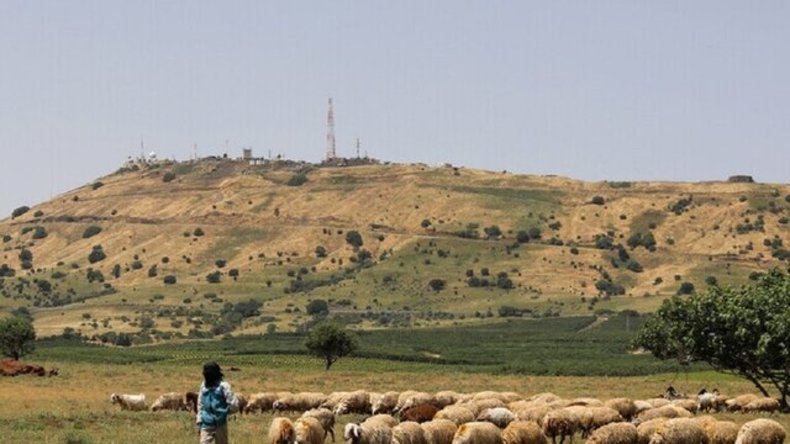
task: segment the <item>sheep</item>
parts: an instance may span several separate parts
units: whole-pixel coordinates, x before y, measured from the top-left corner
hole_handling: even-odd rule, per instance
[[[414,406],[401,411],[399,415],[401,421],[412,421],[420,423],[432,420],[439,410],[438,408],[430,404],[422,404],[420,405]]]
[[[425,444],[426,442],[423,430],[418,423],[411,421],[404,421],[392,428],[392,444]]]
[[[441,409],[449,405],[455,404],[458,401],[459,395],[456,391],[439,391],[434,396],[434,404],[437,408]]]
[[[468,408],[472,411],[475,416],[479,415],[485,409],[501,407],[505,407],[505,403],[498,399],[494,398],[489,398],[487,399],[475,400],[469,402],[455,405],[460,405]]]
[[[386,414],[378,414],[365,419],[364,422],[371,423],[376,422],[381,423],[391,428],[398,424],[397,419],[390,415]]]
[[[604,406],[611,408],[617,411],[625,420],[629,420],[636,415],[637,411],[637,407],[635,403],[631,399],[625,398],[613,398],[615,399],[610,399],[604,402]]]
[[[637,444],[638,440],[638,435],[636,427],[632,424],[623,422],[618,422],[616,423],[608,424],[594,431],[586,443],[591,444]]]
[[[320,406],[327,398],[323,393],[311,392],[302,392],[278,398],[272,405],[272,409],[276,411],[282,411],[303,412]]]
[[[492,423],[486,422],[469,422],[461,425],[457,430],[453,438],[452,444],[502,444],[502,438],[500,429]]]
[[[718,412],[724,407],[724,399],[715,388],[712,393],[703,388],[697,395],[697,412],[708,412],[712,410]]]
[[[648,420],[644,421],[637,426],[638,440],[638,444],[649,444],[650,440],[657,429],[667,422],[669,418],[662,417],[658,417]]]
[[[535,405],[537,406],[528,407],[514,411],[518,420],[527,421],[534,421],[541,425],[546,414],[554,408],[548,405]]]
[[[738,432],[735,444],[783,444],[786,436],[784,428],[778,422],[768,419],[758,419],[745,423]]]
[[[603,402],[598,399],[594,398],[583,397],[581,398],[577,398],[573,399],[568,402],[567,406],[590,406],[588,407],[597,406],[604,406]]]
[[[591,408],[583,406],[570,406],[562,409],[574,415],[576,419],[576,424],[575,431],[581,432],[582,437],[586,438],[594,427],[594,416]]]
[[[398,392],[391,391],[376,395],[372,394],[370,395],[371,409],[371,414],[391,413],[395,410],[399,396]]]
[[[493,423],[500,428],[504,428],[516,419],[515,415],[509,409],[502,407],[484,409],[476,418],[477,421],[484,421]]]
[[[379,420],[370,421],[366,420],[360,424],[350,423],[346,424],[344,431],[344,439],[352,444],[392,444],[392,428],[383,421]]]
[[[678,406],[683,408],[692,413],[697,413],[697,401],[692,399],[676,399],[671,402],[672,405]]]
[[[743,406],[744,407],[740,410],[744,413],[755,412],[763,412],[770,413],[778,411],[780,408],[780,404],[778,400],[773,398],[767,397],[762,397],[754,400]]]
[[[673,418],[658,427],[650,439],[649,444],[709,444],[708,437],[704,429],[692,419],[688,418]]]
[[[324,430],[324,440],[326,439],[326,435],[330,434],[332,438],[332,442],[335,442],[334,426],[335,424],[335,415],[330,409],[323,408],[309,410],[303,413],[301,417],[312,417],[318,420]]]
[[[523,409],[535,406],[540,404],[536,403],[532,401],[522,400],[518,400],[513,402],[507,403],[506,407],[510,410],[514,412]]]
[[[563,443],[566,437],[572,438],[579,426],[579,417],[573,411],[566,408],[549,411],[544,417],[542,425],[543,433],[549,438],[551,438],[553,443],[556,443],[556,436],[560,437],[560,444]]]
[[[351,392],[342,391],[338,392],[333,392],[328,395],[326,399],[318,408],[325,408],[334,411],[339,403],[343,401],[343,399]],[[369,395],[372,396],[372,394]]]
[[[742,410],[742,408],[751,402],[759,398],[759,396],[752,394],[744,394],[728,400],[725,403],[727,410],[731,412],[734,412]]]
[[[645,401],[649,403],[653,408],[662,407],[671,403],[671,401],[665,398],[660,397],[658,398],[652,398],[645,400]]]
[[[472,396],[472,400],[495,399],[499,399],[500,394],[498,392],[492,391],[481,391],[483,392],[478,392],[473,394]]]
[[[140,411],[148,409],[147,408],[144,394],[138,394],[134,395],[128,394],[117,394],[113,393],[110,398],[111,404],[118,404],[121,408],[121,410]]]
[[[588,433],[596,429],[607,425],[611,423],[622,422],[624,421],[623,416],[615,409],[607,407],[591,407],[587,408],[592,412],[592,422],[590,428],[586,431]]]
[[[445,419],[436,419],[422,423],[421,425],[424,435],[426,444],[451,444],[455,433],[458,427],[455,422]]]
[[[154,412],[162,410],[172,410],[176,411],[187,410],[187,406],[181,393],[177,392],[169,392],[158,397],[151,406],[150,410]]]
[[[395,410],[396,413],[414,406],[425,404],[434,404],[434,395],[424,392],[407,391],[400,394]]]
[[[296,438],[294,426],[290,419],[283,417],[277,417],[273,419],[268,432],[268,436],[269,444],[294,444]]]
[[[273,404],[279,397],[284,396],[287,392],[276,393],[270,392],[264,392],[260,393],[256,393],[249,396],[248,402],[244,410],[245,413],[252,413],[258,411],[263,412],[272,410]]]
[[[652,404],[644,400],[635,400],[634,403],[636,410],[635,415],[637,415],[643,411],[653,408]]]
[[[447,419],[452,421],[459,426],[464,423],[473,422],[475,419],[475,415],[469,408],[458,405],[452,405],[446,407],[438,412],[434,417],[434,419]]]
[[[197,404],[199,396],[198,392],[189,391],[184,394],[184,400],[185,404],[190,412],[195,413],[197,412]]]
[[[357,391],[346,393],[338,403],[334,409],[334,413],[337,415],[352,413],[366,414],[371,408],[370,395],[367,391],[361,390],[357,390]]]
[[[512,421],[502,432],[502,438],[503,444],[546,444],[547,442],[546,438],[543,433],[541,428],[535,421]]]
[[[665,405],[665,406],[653,408],[642,412],[637,415],[637,421],[640,422],[659,417],[673,418],[682,417],[692,417],[691,413],[681,407],[670,405]]]
[[[704,427],[705,431],[709,439],[709,444],[734,444],[737,438],[739,428],[734,422],[728,421],[715,421],[705,424]]]
[[[561,399],[560,397],[552,393],[548,392],[545,392],[534,395],[526,400],[528,401],[547,404]]]
[[[239,415],[244,414],[246,409],[246,407],[248,404],[248,400],[247,396],[241,393],[237,393],[236,396],[238,404],[238,411]]]
[[[295,433],[295,444],[323,444],[326,433],[324,428],[321,423],[317,418],[309,416],[302,416],[293,422]]]

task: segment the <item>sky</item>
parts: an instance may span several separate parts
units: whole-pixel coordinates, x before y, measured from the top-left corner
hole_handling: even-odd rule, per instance
[[[22,204],[30,206],[116,170],[128,156],[139,154],[141,142],[160,157],[188,159],[196,146],[199,156],[227,153],[235,158],[249,145],[256,155],[281,154],[287,158],[320,161],[325,153],[327,97],[334,98],[338,156],[354,157],[356,137],[370,157],[397,162],[441,163],[530,174],[557,174],[585,180],[720,180],[734,174],[751,174],[759,182],[789,183],[790,163],[790,1],[617,1],[381,0],[289,1],[110,0],[82,1],[0,0],[0,218]]]

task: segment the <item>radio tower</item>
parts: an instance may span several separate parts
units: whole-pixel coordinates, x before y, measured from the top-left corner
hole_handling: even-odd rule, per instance
[[[336,158],[336,148],[334,128],[334,118],[332,98],[330,97],[328,101],[327,128],[327,132],[326,161],[330,161]]]

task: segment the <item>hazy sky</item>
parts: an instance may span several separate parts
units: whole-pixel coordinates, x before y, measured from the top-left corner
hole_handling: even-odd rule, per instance
[[[318,161],[324,155],[326,99],[334,97],[338,154],[352,157],[356,136],[372,157],[396,161],[445,162],[488,169],[541,174],[560,174],[588,180],[630,179],[705,180],[726,178],[729,174],[753,174],[758,181],[787,182],[790,165],[790,1],[542,1],[362,1],[72,1],[0,0],[0,216],[5,217],[15,206],[37,203],[117,169],[128,155],[139,153],[141,135],[147,149],[166,157],[188,158],[196,142],[201,155],[223,153],[227,139],[231,156],[239,155],[242,146],[252,146],[256,154],[279,153],[290,158]]]

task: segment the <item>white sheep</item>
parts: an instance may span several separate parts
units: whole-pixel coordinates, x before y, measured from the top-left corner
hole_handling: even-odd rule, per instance
[[[187,410],[187,406],[183,394],[179,392],[170,392],[164,394],[157,398],[151,406],[151,411],[170,410],[178,411]]]
[[[780,408],[780,404],[778,400],[770,397],[762,397],[754,400],[743,406],[742,412],[747,413],[763,412],[764,413],[772,413],[778,411]]]
[[[375,415],[378,414],[393,413],[397,405],[399,394],[398,392],[389,391],[384,393],[376,394],[375,395],[371,393],[370,397],[371,407],[371,414]]]
[[[697,412],[701,412],[720,411],[724,406],[724,398],[717,392],[719,391],[714,389],[714,391],[709,393],[706,389],[702,389],[697,396]]]
[[[545,405],[536,405],[529,407],[525,407],[521,409],[514,411],[518,419],[524,421],[535,421],[541,426],[543,422],[543,419],[548,412],[555,409],[553,407],[543,404]]]
[[[656,407],[642,412],[637,415],[637,421],[640,423],[647,420],[659,417],[672,418],[683,417],[687,418],[693,416],[691,413],[681,407],[673,405],[665,405],[660,407]]]
[[[244,413],[252,413],[257,411],[261,412],[273,410],[273,403],[279,398],[289,395],[291,393],[285,392],[276,393],[272,392],[262,392],[260,393],[255,393],[250,395],[246,406],[244,409]]]
[[[313,392],[299,392],[301,393],[290,394],[286,396],[278,398],[279,399],[272,404],[272,409],[276,411],[282,411],[303,412],[321,406],[327,398],[323,393]]]
[[[139,411],[147,409],[145,394],[117,394],[113,393],[110,398],[111,404],[118,404],[122,410]]]
[[[560,439],[559,443],[562,444],[566,437],[572,438],[579,427],[580,419],[574,411],[566,408],[549,411],[543,418],[542,427],[543,432],[549,439],[550,437],[555,444],[558,436]]]
[[[334,411],[337,406],[350,392],[342,391],[333,392],[328,395],[326,399],[319,407],[328,409]]]
[[[383,421],[365,421],[360,424],[350,423],[346,424],[344,431],[344,439],[352,444],[392,444],[392,428]]]
[[[649,444],[650,440],[657,429],[670,419],[663,417],[658,417],[656,418],[650,419],[640,423],[637,427],[638,439],[638,444]]]
[[[370,394],[364,390],[358,390],[352,392],[346,393],[338,403],[334,409],[334,413],[337,415],[352,413],[364,414],[371,410]]]
[[[404,421],[392,428],[392,444],[426,444],[426,441],[423,430],[419,423],[412,421]]]
[[[613,398],[615,399],[610,399],[604,402],[604,406],[611,408],[617,411],[625,420],[629,420],[636,415],[637,411],[637,407],[634,401],[628,398]]]
[[[586,442],[588,444],[638,444],[638,435],[636,427],[632,424],[623,422],[614,423],[608,424],[594,431]]]
[[[500,407],[504,407],[507,405],[502,401],[495,398],[490,398],[486,399],[473,400],[468,402],[455,404],[457,405],[465,407],[471,410],[475,416],[479,415],[482,411],[487,409]]]
[[[546,444],[547,440],[540,427],[535,421],[514,421],[509,423],[507,427],[502,432],[502,438],[503,444]]]
[[[502,444],[502,438],[500,429],[492,423],[486,422],[471,422],[460,425],[453,438],[452,444]]]
[[[743,394],[727,400],[725,403],[727,410],[733,412],[742,410],[744,406],[757,399],[760,398],[758,395],[752,394]]]
[[[303,416],[294,421],[295,440],[295,444],[323,444],[326,433],[324,428],[321,423],[317,418],[309,416]]]
[[[459,398],[459,394],[454,391],[438,391],[434,396],[434,404],[437,408],[441,409],[449,405],[455,404]]]
[[[332,442],[335,442],[334,426],[335,424],[335,417],[334,413],[330,410],[325,408],[320,408],[316,409],[312,409],[307,411],[302,414],[302,417],[312,417],[318,420],[322,426],[324,430],[324,440],[327,434],[330,434],[332,438]]]
[[[473,411],[466,407],[459,405],[452,405],[444,408],[435,414],[434,419],[447,419],[453,421],[459,426],[464,423],[473,422],[475,419],[475,415]]]
[[[746,423],[740,429],[736,439],[735,444],[783,444],[787,434],[781,424],[773,420],[767,419],[757,419]]]
[[[395,410],[397,412],[399,412],[418,405],[427,404],[434,404],[434,395],[426,392],[407,391],[400,394]]]
[[[734,444],[736,440],[739,429],[738,425],[730,421],[715,421],[705,424],[704,427],[705,431],[709,439],[709,444]]]
[[[434,419],[420,424],[423,430],[426,444],[451,444],[455,433],[458,427],[455,422],[448,419]]]
[[[294,425],[289,418],[282,417],[278,417],[273,419],[270,425],[268,433],[268,438],[269,444],[294,444],[296,439]]]
[[[504,407],[496,407],[483,410],[477,417],[476,420],[490,422],[501,428],[505,428],[508,424],[516,419],[516,417],[513,412]]]
[[[372,416],[365,419],[363,423],[371,423],[376,422],[381,423],[391,428],[398,424],[398,420],[391,415],[387,414],[378,414]]]
[[[667,421],[656,429],[648,444],[708,444],[709,440],[705,430],[696,422],[692,419],[688,418],[674,418]]]

